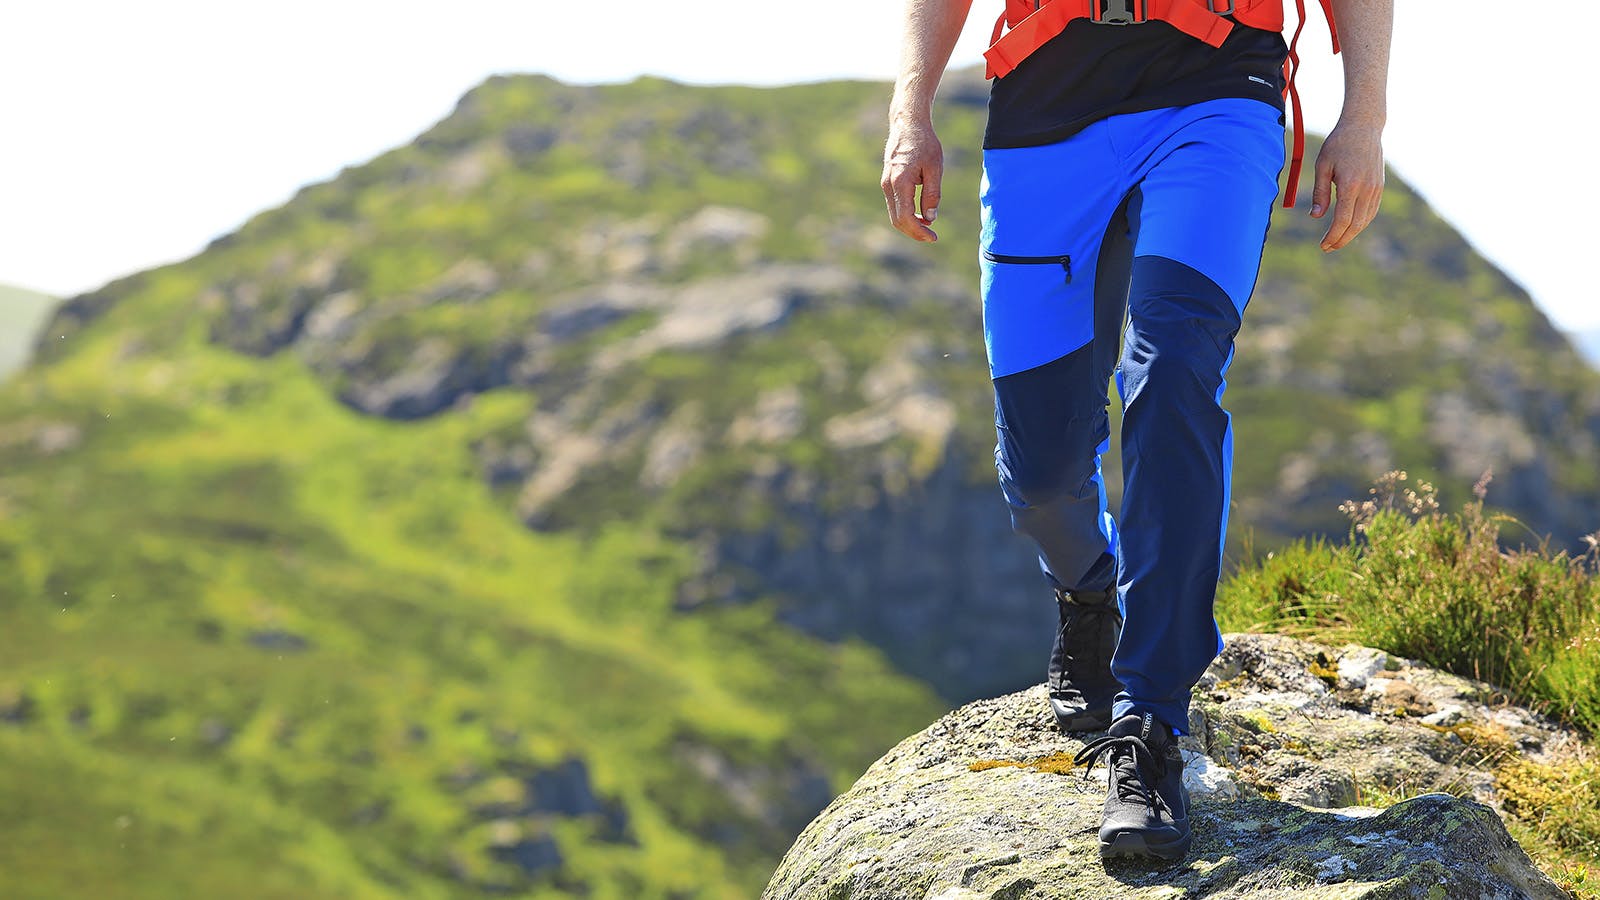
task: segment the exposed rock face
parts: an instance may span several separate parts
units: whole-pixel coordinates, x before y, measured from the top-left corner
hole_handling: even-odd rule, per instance
[[[727,848],[763,844],[768,847],[781,847],[784,839],[798,831],[828,802],[832,793],[826,775],[804,758],[785,753],[772,763],[742,760],[700,741],[680,740],[674,753],[709,790],[726,799],[728,806],[696,820],[692,815],[681,820],[686,826]]]
[[[1057,613],[1026,543],[1014,534],[997,486],[966,482],[959,462],[953,461],[902,493],[891,493],[858,508],[831,512],[806,499],[789,500],[781,508],[781,521],[822,536],[820,540],[786,543],[778,532],[731,532],[718,538],[715,572],[733,566],[749,568],[783,593],[778,616],[786,623],[831,640],[856,634],[882,648],[896,666],[932,684],[944,696],[958,702],[1003,691],[1044,676]],[[805,493],[792,484],[803,479],[788,471],[773,476],[769,495],[787,498]]]
[[[506,341],[486,348],[460,349],[444,340],[425,338],[410,348],[403,362],[387,372],[365,365],[370,360],[360,355],[345,366],[349,381],[339,397],[356,408],[393,418],[418,418],[438,412],[465,395],[503,385],[510,380],[509,372],[521,353],[516,341]]]
[[[1575,739],[1523,709],[1484,706],[1488,686],[1419,667],[1366,648],[1329,649],[1278,636],[1235,634],[1199,686],[1185,748],[1187,784],[1195,801],[1196,842],[1187,859],[1172,866],[1100,860],[1096,836],[1105,782],[1102,768],[1088,780],[1067,762],[1084,741],[1055,732],[1041,687],[958,708],[889,752],[803,831],[762,896],[767,900],[958,900],[1091,897],[1556,898],[1565,894],[1532,866],[1493,811],[1492,754],[1514,752],[1549,760],[1581,751]],[[1361,783],[1413,787],[1412,793],[1450,787],[1453,793],[1424,793],[1384,809],[1355,805]]]

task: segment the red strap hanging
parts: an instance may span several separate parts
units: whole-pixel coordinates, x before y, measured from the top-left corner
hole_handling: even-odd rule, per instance
[[[1297,43],[1305,24],[1306,14],[1304,0],[1296,0],[1298,21],[1288,46],[1288,52],[1284,65],[1286,83],[1285,93],[1289,101],[1292,115],[1292,144],[1283,202],[1285,209],[1295,206],[1303,162],[1305,140],[1301,104],[1295,82],[1300,62],[1297,51]],[[1330,0],[1319,0],[1329,29],[1333,53],[1337,54],[1341,51],[1337,27]]]
[[[1292,146],[1284,194],[1283,207],[1292,208],[1296,202],[1304,152],[1304,132],[1301,103],[1295,83],[1299,65],[1297,43],[1305,23],[1305,13],[1304,0],[1296,0],[1298,18],[1296,27],[1288,46],[1284,67],[1286,81],[1285,92],[1290,102],[1292,117]],[[1331,0],[1322,0],[1325,7]],[[1330,30],[1332,20],[1330,15]]]

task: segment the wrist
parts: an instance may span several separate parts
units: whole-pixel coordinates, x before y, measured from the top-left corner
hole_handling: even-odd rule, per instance
[[[931,127],[931,103],[926,103],[913,101],[901,102],[897,101],[891,105],[889,118],[892,125],[904,127]]]
[[[1355,115],[1342,114],[1336,123],[1335,128],[1344,132],[1353,132],[1369,134],[1380,138],[1386,123],[1382,115],[1374,116],[1369,113],[1363,113]]]
[[[1382,99],[1353,97],[1347,98],[1336,124],[1349,130],[1368,130],[1381,133],[1386,123],[1386,105]]]
[[[892,121],[908,123],[931,122],[932,108],[938,82],[938,78],[929,78],[922,74],[913,72],[902,73],[897,85],[890,105],[890,116]]]

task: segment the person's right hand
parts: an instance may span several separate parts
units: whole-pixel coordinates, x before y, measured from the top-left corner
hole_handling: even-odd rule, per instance
[[[929,119],[893,117],[891,123],[885,153],[881,185],[892,224],[901,232],[918,241],[935,242],[938,235],[929,227],[936,218],[942,172],[942,148]],[[922,188],[919,207],[916,189],[919,184]]]

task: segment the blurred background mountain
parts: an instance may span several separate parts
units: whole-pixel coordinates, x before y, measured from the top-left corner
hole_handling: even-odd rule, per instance
[[[996,489],[975,264],[976,203],[946,202],[939,245],[913,245],[888,228],[876,186],[887,86],[840,81],[781,88],[691,87],[655,79],[590,88],[519,75],[488,80],[417,141],[301,192],[188,261],[140,273],[61,304],[31,366],[0,390],[0,759],[11,774],[1,785],[0,895],[335,897],[752,897],[798,830],[873,758],[955,702],[1039,681],[1055,613]],[[1231,555],[1240,560],[1302,535],[1346,533],[1337,505],[1394,467],[1434,481],[1451,506],[1491,467],[1495,501],[1564,547],[1600,523],[1600,377],[1522,292],[1392,175],[1382,216],[1350,249],[1325,257],[1302,209],[1278,212],[1226,394],[1238,432]],[[971,71],[947,83],[938,115],[951,198],[974,197],[986,89]]]

